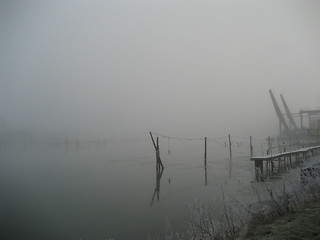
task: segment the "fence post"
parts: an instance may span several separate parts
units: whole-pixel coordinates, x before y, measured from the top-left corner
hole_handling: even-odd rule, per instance
[[[152,142],[156,152],[156,168],[158,172],[160,170],[160,166],[162,166],[162,169],[163,167],[160,157],[159,144],[159,140],[157,136],[157,142],[155,143],[153,136],[151,132],[149,132],[151,137]]]
[[[204,160],[205,174],[205,186],[207,186],[207,137],[205,137],[205,147]]]
[[[204,155],[205,167],[207,164],[207,137],[205,137],[205,151]]]
[[[250,136],[250,154],[251,158],[253,155],[253,151],[252,140],[252,136]]]

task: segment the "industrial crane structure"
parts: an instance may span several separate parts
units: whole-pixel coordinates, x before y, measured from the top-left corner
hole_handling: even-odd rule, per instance
[[[301,109],[299,113],[291,113],[287,104],[282,94],[280,96],[286,113],[284,114],[282,113],[278,104],[272,92],[272,90],[268,90],[275,110],[279,120],[279,127],[280,137],[282,134],[282,127],[283,125],[285,131],[283,132],[287,135],[293,135],[298,133],[307,135],[320,136],[320,110],[302,110]],[[309,128],[305,128],[303,125],[303,117],[307,115],[309,121]],[[293,117],[294,116],[299,116],[300,114],[300,130],[298,127]],[[287,117],[289,121],[289,125],[288,125],[284,116],[288,116]]]
[[[290,130],[292,125],[294,128],[294,130],[298,130],[298,128],[296,122],[295,122],[292,114],[289,109],[287,104],[282,94],[280,94],[281,99],[284,107],[285,109],[285,111],[290,123]]]
[[[288,126],[287,122],[286,122],[284,117],[276,100],[273,94],[271,88],[269,91],[272,101],[273,104],[277,115],[279,119],[279,124],[280,136],[282,131],[282,129],[281,131],[283,125],[284,127],[286,131],[286,132],[290,132],[289,126]]]

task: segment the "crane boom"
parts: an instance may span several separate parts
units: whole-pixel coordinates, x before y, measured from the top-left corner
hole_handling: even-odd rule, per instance
[[[285,128],[287,131],[291,131],[290,130],[282,114],[278,104],[277,103],[275,98],[273,94],[271,88],[269,91],[274,107],[277,115],[281,123]]]
[[[294,129],[298,129],[298,128],[289,109],[287,104],[282,94],[280,96],[284,107],[287,115],[291,124],[294,126]]]

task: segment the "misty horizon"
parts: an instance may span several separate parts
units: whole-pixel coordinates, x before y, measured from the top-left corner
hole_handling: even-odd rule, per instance
[[[289,214],[287,224],[277,234],[288,236],[288,228],[294,236],[319,236],[319,226],[302,226],[306,231],[292,231],[292,213],[296,213],[306,222],[300,211],[310,212],[310,200],[318,201],[320,194],[320,66],[320,1],[282,0],[163,0],[159,1],[133,0],[28,0],[22,1],[0,0],[0,186],[0,239],[111,239],[115,240],[128,239],[237,239],[251,235],[255,226],[264,230],[261,234],[271,236],[273,219],[276,227]],[[320,217],[320,206],[318,211],[307,219],[309,224]],[[269,225],[263,227],[264,219]]]
[[[294,1],[267,1],[263,2],[249,1],[165,1],[157,2],[143,1],[66,1],[45,2],[39,1],[17,2],[7,1],[1,2],[1,48],[3,52],[1,59],[0,104],[0,117],[7,127],[31,132],[52,133],[64,136],[92,136],[109,138],[146,136],[150,130],[172,136],[191,137],[237,135],[248,135],[266,136],[278,133],[278,121],[267,90],[272,88],[280,104],[279,96],[282,92],[292,112],[307,108],[315,109],[320,107],[319,77],[320,47],[320,24],[318,12],[320,5],[317,1],[306,2]]]

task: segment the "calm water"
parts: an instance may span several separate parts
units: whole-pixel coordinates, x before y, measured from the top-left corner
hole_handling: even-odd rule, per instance
[[[249,152],[248,139],[238,141],[233,143],[233,160],[229,160],[229,150],[225,145],[224,140],[218,141],[212,141],[208,143],[207,165],[207,172],[204,167],[204,141],[169,141],[161,139],[160,144],[161,157],[165,167],[160,180],[160,191],[156,191],[157,183],[157,178],[155,166],[155,154],[150,138],[144,140],[107,142],[106,146],[94,144],[81,144],[77,152],[75,145],[71,145],[66,149],[64,145],[2,145],[0,149],[0,188],[1,192],[0,205],[0,229],[0,239],[104,239],[108,238],[119,239],[154,239],[158,236],[163,237],[165,230],[169,224],[175,232],[185,232],[188,225],[188,210],[187,206],[199,198],[204,202],[214,201],[221,196],[221,186],[229,190],[237,197],[243,197],[248,194],[250,181],[254,179],[253,174],[253,166],[248,156]]]

